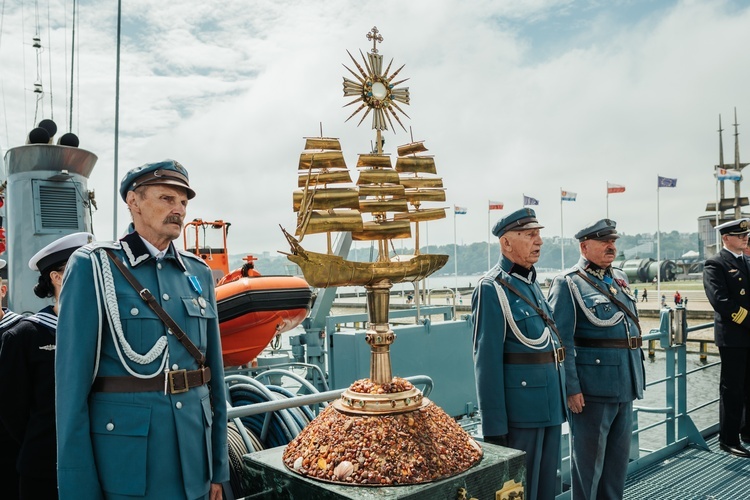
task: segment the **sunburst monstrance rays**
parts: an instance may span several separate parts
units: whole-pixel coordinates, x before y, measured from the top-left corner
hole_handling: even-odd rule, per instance
[[[408,80],[408,78],[397,81],[393,81],[405,65],[402,66],[389,75],[393,59],[383,71],[383,58],[375,47],[377,43],[384,40],[375,26],[366,36],[373,42],[373,49],[365,55],[360,51],[364,67],[347,51],[358,72],[344,66],[356,79],[343,78],[343,91],[345,97],[357,97],[343,107],[362,102],[360,106],[348,117],[347,121],[363,110],[365,111],[357,126],[372,112],[372,130],[388,130],[388,124],[393,128],[392,116],[402,128],[406,131],[398,113],[408,116],[398,104],[399,102],[408,105],[410,96],[408,87],[395,88],[400,84]]]

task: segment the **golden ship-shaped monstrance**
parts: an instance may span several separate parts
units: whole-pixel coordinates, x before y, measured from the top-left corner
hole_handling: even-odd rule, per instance
[[[371,348],[370,378],[355,382],[290,444],[284,454],[284,464],[303,475],[325,480],[371,484],[372,477],[378,477],[382,484],[412,484],[454,475],[467,469],[481,457],[481,447],[448,416],[407,381],[392,377],[389,345],[396,340],[388,316],[392,283],[420,281],[444,266],[448,259],[447,255],[420,254],[419,249],[419,223],[446,218],[445,208],[424,208],[425,203],[446,201],[445,190],[432,156],[422,154],[427,150],[422,142],[412,142],[398,148],[398,156],[394,167],[390,155],[382,151],[382,133],[395,120],[403,127],[399,114],[407,116],[398,104],[409,104],[409,89],[396,87],[405,80],[393,81],[404,66],[389,75],[391,63],[383,70],[383,60],[375,45],[383,39],[374,27],[367,36],[373,43],[373,49],[362,57],[364,68],[349,54],[358,71],[346,67],[356,80],[344,77],[344,97],[356,97],[346,105],[361,103],[348,119],[365,110],[359,124],[372,113],[372,127],[376,132],[375,151],[358,155],[356,185],[352,181],[338,138],[308,137],[298,165],[298,190],[293,193],[293,207],[298,219],[293,236],[282,228],[291,248],[288,258],[300,267],[308,283],[314,287],[366,286],[369,323],[365,337]],[[359,471],[359,465],[343,461],[335,466],[320,458],[321,454],[330,455],[329,449],[342,449],[345,436],[335,428],[340,425],[347,429],[359,418],[358,426],[403,427],[408,440],[431,433],[438,442],[420,441],[419,450],[409,445],[410,456],[399,457],[394,476],[381,477],[382,470],[369,470],[367,461]],[[377,242],[378,256],[375,262],[350,261],[333,253],[331,233],[349,231],[353,240]],[[391,255],[392,239],[412,238],[412,224],[414,228],[415,251],[413,255]],[[309,234],[327,234],[327,253],[312,252],[303,248],[302,241]],[[437,449],[456,448],[462,459],[447,461],[433,455]],[[435,470],[422,467],[427,456]],[[439,422],[441,431],[431,432]],[[382,418],[391,418],[386,425]]]

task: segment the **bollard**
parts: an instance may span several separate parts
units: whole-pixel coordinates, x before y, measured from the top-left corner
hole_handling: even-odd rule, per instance
[[[648,343],[648,355],[649,359],[653,361],[655,358],[655,340],[649,340]]]

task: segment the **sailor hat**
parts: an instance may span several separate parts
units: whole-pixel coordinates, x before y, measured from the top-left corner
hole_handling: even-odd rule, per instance
[[[7,263],[7,261],[3,259],[0,259],[0,269],[2,269],[6,267]]]
[[[742,235],[747,234],[750,230],[750,225],[747,218],[741,218],[743,219],[732,220],[721,224],[716,227],[717,230],[719,230],[721,235]]]
[[[507,216],[497,221],[493,227],[492,232],[496,237],[500,237],[509,231],[520,231],[541,228],[545,227],[538,223],[534,210],[529,208],[523,208],[513,212]]]
[[[575,234],[575,238],[582,242],[588,240],[600,240],[600,241],[617,239],[620,237],[617,233],[616,228],[616,221],[609,219],[602,219],[582,229]]]
[[[160,162],[147,164],[134,168],[127,172],[121,181],[119,191],[123,200],[126,200],[128,191],[133,190],[143,185],[171,185],[181,187],[186,189],[188,199],[192,199],[195,195],[195,191],[190,188],[187,170],[178,162],[169,159]]]
[[[79,232],[64,236],[50,243],[37,252],[29,261],[29,266],[31,270],[38,271],[42,274],[65,263],[72,254],[79,248],[93,241],[94,237],[93,234],[86,232]]]

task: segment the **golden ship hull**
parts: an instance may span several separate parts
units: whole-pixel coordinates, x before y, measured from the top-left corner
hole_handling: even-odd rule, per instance
[[[448,260],[449,255],[433,254],[422,254],[409,256],[408,260],[368,262],[361,262],[349,261],[337,255],[318,253],[305,250],[293,236],[284,231],[290,244],[292,253],[287,255],[288,259],[300,267],[306,280],[311,286],[319,288],[345,286],[367,286],[387,280],[393,283],[418,281],[427,277],[445,265]]]

